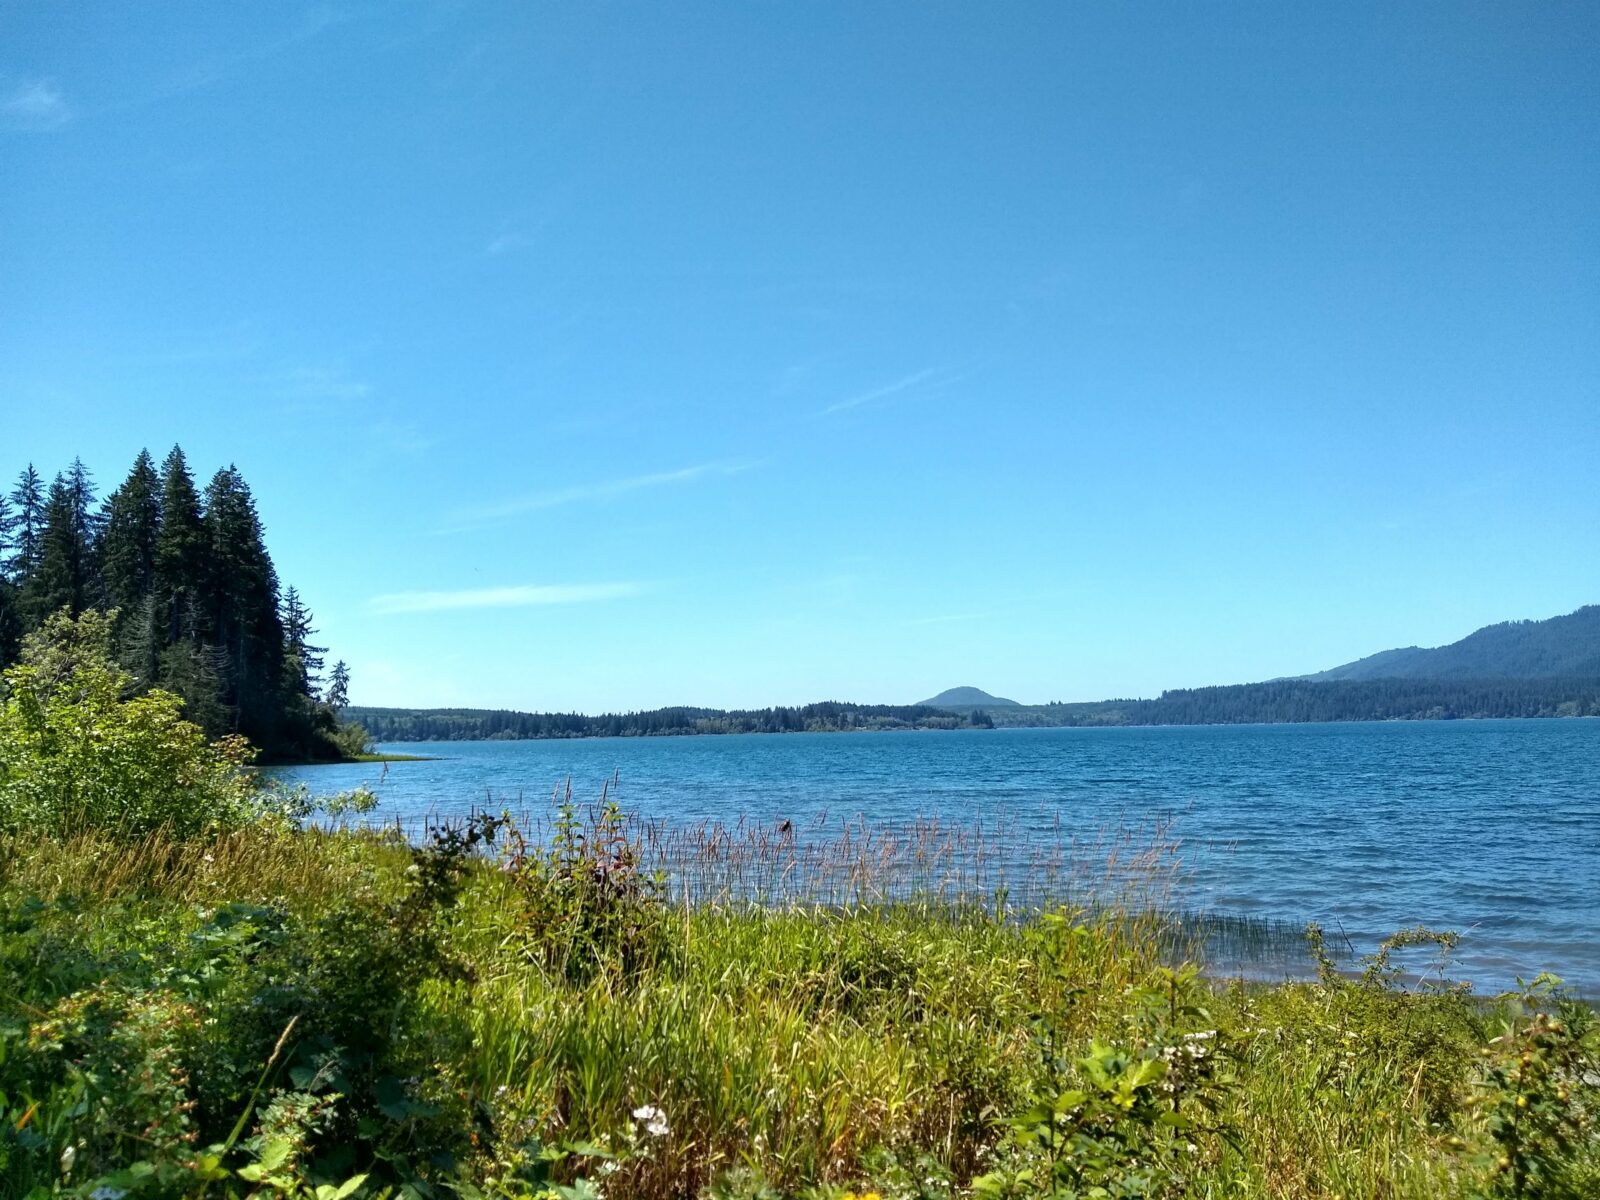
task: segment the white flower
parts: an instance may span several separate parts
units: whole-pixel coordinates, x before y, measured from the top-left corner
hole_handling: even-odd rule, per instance
[[[72,1171],[76,1156],[76,1148],[69,1144],[62,1152],[59,1159],[61,1173],[68,1176]]]
[[[645,1132],[649,1135],[654,1137],[665,1136],[669,1131],[665,1113],[660,1109],[652,1105],[647,1104],[635,1109],[632,1114],[635,1120],[645,1123]]]

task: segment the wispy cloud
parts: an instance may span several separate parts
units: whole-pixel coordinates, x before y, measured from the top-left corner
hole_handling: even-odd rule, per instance
[[[370,425],[365,432],[370,443],[385,451],[407,454],[422,454],[433,447],[435,441],[423,432],[415,422],[381,418]]]
[[[885,399],[926,385],[934,381],[942,373],[936,368],[925,368],[892,382],[841,400],[822,409],[820,415],[829,415]]]
[[[0,102],[0,119],[8,128],[39,131],[59,128],[71,120],[72,112],[59,87],[49,80],[36,79],[24,81],[11,89]]]
[[[689,483],[697,480],[734,475],[751,469],[758,464],[752,461],[725,461],[700,464],[669,471],[640,475],[531,494],[497,503],[458,511],[454,516],[457,523],[452,532],[463,526],[472,526],[502,521],[523,514],[586,501],[607,500],[645,489]]]
[[[502,233],[491,240],[485,248],[485,256],[496,257],[532,247],[535,243],[533,238],[522,234],[514,233]]]
[[[901,623],[908,626],[920,626],[990,619],[1002,614],[994,610],[957,613],[909,619]]]
[[[295,369],[289,372],[283,385],[283,393],[295,399],[347,401],[364,399],[371,394],[372,388],[368,381],[352,378],[341,368],[308,367]]]
[[[442,591],[420,591],[383,594],[368,600],[368,610],[381,615],[422,613],[469,609],[527,607],[590,603],[630,597],[643,591],[645,586],[635,581],[593,584],[527,585]]]

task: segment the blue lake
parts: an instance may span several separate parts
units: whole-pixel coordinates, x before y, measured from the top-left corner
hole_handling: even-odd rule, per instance
[[[443,756],[438,761],[280,769],[273,774],[327,793],[368,783],[381,797],[380,817],[411,823],[481,807],[543,810],[554,786],[570,777],[576,798],[594,800],[608,780],[625,809],[644,817],[687,826],[707,820],[836,825],[859,814],[870,823],[899,824],[916,818],[1026,830],[1031,838],[1088,844],[1118,830],[1147,830],[1165,822],[1184,865],[1176,899],[1188,908],[1292,922],[1317,921],[1364,953],[1387,933],[1419,922],[1462,933],[1455,974],[1489,991],[1549,968],[1586,996],[1600,995],[1600,720],[1534,720],[888,733],[759,735],[386,745],[385,750]]]

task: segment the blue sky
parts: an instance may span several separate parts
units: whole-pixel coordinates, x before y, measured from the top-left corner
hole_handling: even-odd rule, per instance
[[[113,487],[140,448],[181,443],[203,475],[233,461],[254,487],[280,574],[306,595],[360,702],[599,710],[667,704],[760,705],[832,698],[903,702],[969,682],[1024,701],[1100,698],[1315,670],[1393,645],[1444,643],[1496,619],[1550,615],[1600,600],[1600,10],[1589,4],[1164,5],[851,3],[832,4],[8,5],[0,10],[0,474],[82,458]]]

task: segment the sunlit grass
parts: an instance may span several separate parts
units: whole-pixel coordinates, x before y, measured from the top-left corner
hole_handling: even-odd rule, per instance
[[[577,884],[528,873],[501,838],[464,866],[454,899],[420,925],[406,898],[419,886],[414,852],[395,832],[244,829],[199,841],[0,840],[0,897],[14,913],[31,904],[28,948],[0,953],[0,1020],[23,1030],[66,997],[138,978],[173,995],[213,911],[226,904],[267,905],[285,930],[312,940],[307,970],[352,988],[348,1005],[376,1005],[409,1063],[432,1062],[416,1084],[475,1130],[453,1150],[460,1170],[503,1189],[518,1144],[605,1146],[621,1156],[607,1167],[584,1151],[561,1160],[557,1176],[590,1175],[613,1200],[772,1188],[790,1195],[875,1190],[889,1200],[962,1194],[1007,1160],[1007,1121],[1038,1093],[1040,1028],[1072,1059],[1094,1044],[1141,1046],[1158,1022],[1168,1038],[1201,1035],[1218,1048],[1215,1111],[1189,1134],[1178,1173],[1150,1195],[1283,1198],[1463,1196],[1492,1193],[1494,1145],[1475,1097],[1500,1010],[1461,994],[1421,994],[1332,975],[1272,986],[1214,977],[1188,984],[1181,1011],[1171,968],[1184,960],[1232,963],[1306,951],[1278,925],[1173,910],[1173,849],[1157,836],[1108,838],[1024,874],[998,832],[927,825],[878,830],[606,824],[597,812],[567,831],[585,848]],[[348,953],[342,929],[409,929],[417,965],[391,998],[373,998],[362,979],[317,965]],[[558,925],[595,901],[593,864],[625,863],[638,905],[624,945],[593,923],[596,956],[576,960]],[[255,958],[248,953],[205,969],[227,974],[189,986],[183,1012],[250,1002]],[[1581,1189],[1600,1179],[1590,1106],[1567,1175]],[[542,854],[556,832],[548,824],[525,835],[526,854]],[[14,1123],[25,1114],[0,1091],[0,1107]],[[251,1082],[262,1060],[228,1067]],[[637,1112],[659,1113],[659,1133],[649,1133]],[[1158,1012],[1167,988],[1176,1018]],[[203,1056],[186,1070],[219,1069]]]

